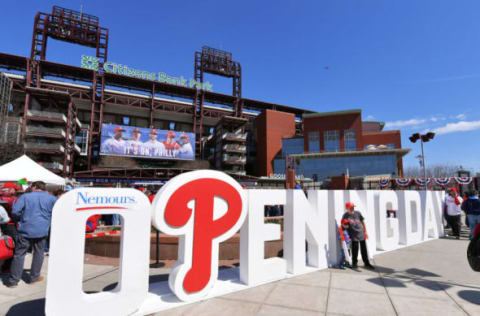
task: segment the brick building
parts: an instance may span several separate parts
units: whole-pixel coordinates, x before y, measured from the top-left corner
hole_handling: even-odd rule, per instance
[[[304,136],[282,137],[282,147],[273,160],[273,167],[274,173],[285,174],[285,157],[290,156],[296,157],[296,173],[319,180],[345,174],[352,176],[365,176],[378,175],[399,176],[403,175],[402,157],[409,152],[409,149],[402,149],[400,131],[382,131],[384,124],[380,122],[362,122],[361,110],[356,109],[343,111],[303,114]],[[274,129],[279,128],[272,124],[269,128]],[[283,127],[288,125],[284,122],[280,122]]]

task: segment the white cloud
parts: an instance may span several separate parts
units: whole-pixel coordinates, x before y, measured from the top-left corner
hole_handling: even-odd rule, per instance
[[[413,126],[422,124],[426,122],[426,120],[424,119],[411,119],[409,120],[401,120],[390,122],[386,122],[385,127],[386,128],[399,128],[407,126]]]
[[[366,118],[367,121],[371,121],[375,119],[376,118],[372,115],[368,115]]]
[[[454,118],[461,120],[462,120],[466,119],[466,115],[464,114],[459,114]]]
[[[460,121],[453,123],[449,123],[444,126],[439,127],[434,129],[433,132],[440,135],[443,134],[458,132],[462,132],[475,130],[480,128],[480,121]]]

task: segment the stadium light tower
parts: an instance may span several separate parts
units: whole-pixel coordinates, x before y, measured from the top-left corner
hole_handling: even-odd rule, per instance
[[[423,135],[419,133],[412,134],[409,138],[409,140],[413,143],[420,139],[421,140],[422,160],[423,170],[425,185],[425,191],[427,190],[427,186],[426,167],[425,163],[424,146],[424,142],[427,142],[435,137],[435,133],[431,132],[429,132]]]

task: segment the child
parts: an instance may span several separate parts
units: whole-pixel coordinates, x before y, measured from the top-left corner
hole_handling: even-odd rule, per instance
[[[339,238],[341,242],[342,246],[341,258],[339,266],[340,269],[345,269],[345,266],[349,267],[351,266],[350,245],[350,237],[347,230],[342,227],[349,220],[342,220],[341,225],[342,223],[342,225],[338,227],[339,233]]]

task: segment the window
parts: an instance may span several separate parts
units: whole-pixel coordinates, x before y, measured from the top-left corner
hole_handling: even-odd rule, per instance
[[[354,130],[345,130],[344,132],[345,150],[346,151],[356,151],[356,131]]]
[[[309,152],[312,153],[316,152],[320,152],[320,145],[319,132],[317,131],[313,131],[315,132],[309,132],[308,135]]]
[[[175,130],[175,122],[170,122],[169,125],[169,130]]]
[[[333,130],[329,131],[325,131],[324,136],[324,140],[325,152],[336,152],[340,151],[340,138],[339,131],[337,130]]]
[[[130,125],[130,117],[122,117],[123,126],[124,125]]]
[[[395,144],[393,143],[389,143],[385,145],[387,146],[386,147],[390,149],[395,149]]]
[[[75,138],[75,142],[80,148],[80,155],[84,156],[88,154],[88,133],[89,133],[87,129],[82,129],[77,133]]]
[[[282,156],[284,157],[288,155],[295,154],[300,154],[304,152],[304,139],[302,138],[290,138],[288,139],[283,139],[282,142]]]

